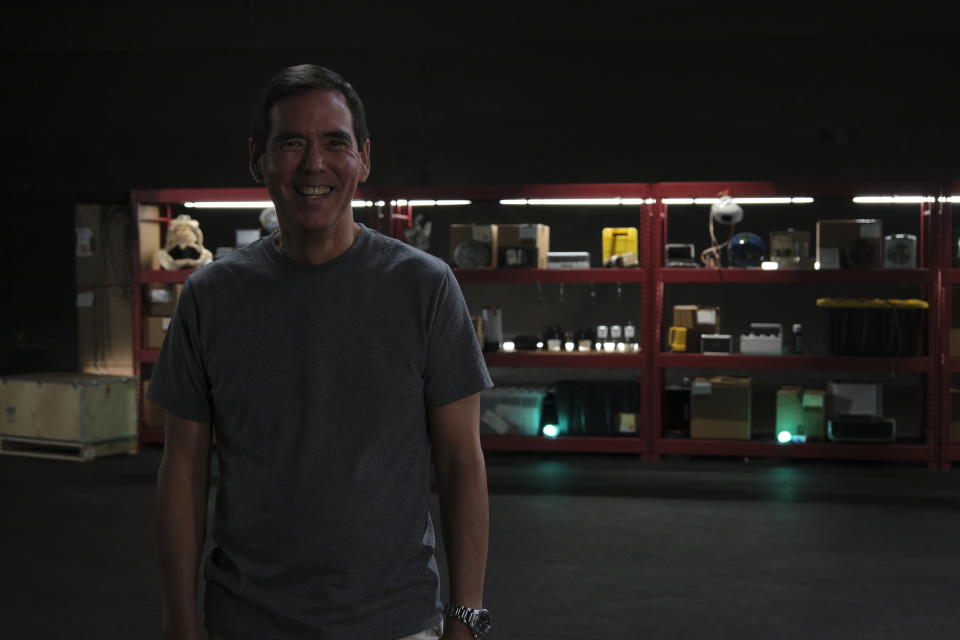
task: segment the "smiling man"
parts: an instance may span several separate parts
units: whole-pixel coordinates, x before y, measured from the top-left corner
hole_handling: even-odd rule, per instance
[[[275,638],[330,640],[382,640],[480,637],[489,627],[489,613],[481,606],[489,524],[484,460],[479,445],[479,392],[492,385],[458,284],[446,263],[354,222],[351,205],[356,188],[370,174],[370,146],[363,106],[355,90],[336,73],[311,64],[284,69],[265,86],[255,105],[250,142],[250,169],[255,179],[264,182],[277,210],[280,231],[193,273],[185,284],[152,379],[149,397],[167,411],[165,450],[158,477],[157,535],[163,585],[163,636],[178,639],[203,638],[195,592],[205,531],[211,436],[216,436],[220,476],[213,526],[213,550],[206,563],[205,626],[213,639],[236,640]],[[429,502],[431,457],[436,474],[449,569],[450,603],[440,603]]]

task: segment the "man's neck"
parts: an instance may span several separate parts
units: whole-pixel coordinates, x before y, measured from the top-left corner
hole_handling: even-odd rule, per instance
[[[291,233],[284,234],[282,227],[274,236],[273,240],[280,251],[290,259],[301,264],[310,265],[319,265],[337,258],[348,250],[353,244],[360,232],[360,227],[352,220],[342,229],[331,229],[327,231]]]

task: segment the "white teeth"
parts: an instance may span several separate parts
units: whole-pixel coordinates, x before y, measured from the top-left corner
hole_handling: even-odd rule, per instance
[[[332,188],[328,186],[301,186],[296,188],[297,192],[303,195],[314,196],[324,195],[332,191]]]

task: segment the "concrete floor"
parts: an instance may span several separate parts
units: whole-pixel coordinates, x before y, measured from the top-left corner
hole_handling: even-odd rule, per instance
[[[512,640],[646,638],[677,640],[720,639],[954,639],[960,636],[960,471],[944,472],[886,464],[757,462],[694,459],[644,465],[632,457],[514,455],[498,454],[488,458],[492,506],[492,536],[486,595],[496,630],[488,637]],[[0,637],[15,639],[137,639],[158,637],[159,599],[152,543],[153,490],[161,449],[152,446],[136,456],[107,458],[84,464],[2,456],[0,460],[0,546]]]

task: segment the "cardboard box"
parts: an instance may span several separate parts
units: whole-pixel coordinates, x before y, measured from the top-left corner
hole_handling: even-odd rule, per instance
[[[162,238],[168,225],[167,221],[161,218],[161,213],[159,205],[144,205],[140,204],[138,210],[138,235],[139,263],[141,269],[160,269],[158,253],[162,246]]]
[[[136,378],[126,376],[105,376],[71,373],[40,373],[0,377],[0,433],[8,436],[77,442],[94,442],[133,437],[137,434]]]
[[[537,252],[535,268],[546,269],[548,265],[548,256],[550,244],[549,235],[549,226],[541,224],[500,224],[498,228],[498,254],[503,248],[518,247],[535,247]]]
[[[960,444],[960,389],[950,389],[951,405],[950,428],[950,444]]]
[[[715,377],[696,377],[691,387],[691,423],[690,428],[691,438],[710,439],[736,439],[749,440],[751,436],[751,379],[746,377],[713,376]]]
[[[452,224],[450,228],[450,245],[451,261],[459,268],[495,268],[497,264],[498,242],[498,225]],[[464,266],[457,261],[457,249],[463,242],[474,241],[487,245],[489,255],[486,263],[476,266]]]
[[[92,374],[129,376],[133,375],[134,367],[133,350],[131,288],[124,286],[83,285],[78,287],[76,301],[78,329],[78,359],[80,372]]]
[[[183,284],[147,283],[144,287],[144,314],[148,316],[169,316],[173,315]]]
[[[776,398],[776,435],[785,430],[792,434],[805,436],[809,440],[820,441],[824,440],[825,408],[825,391],[820,389],[807,389],[797,386],[784,386],[778,390]]]
[[[951,328],[950,333],[950,337],[949,352],[950,356],[960,356],[960,328]]]
[[[696,305],[674,305],[673,310],[673,321],[671,326],[675,326],[687,328],[686,353],[696,353],[701,351],[701,336],[705,334],[716,334],[720,332],[720,307],[700,307]]]
[[[147,399],[147,394],[149,389],[150,379],[143,381],[142,401],[143,403],[143,419],[145,428],[160,429],[164,429],[165,425],[165,410],[158,405]]]
[[[76,205],[75,210],[75,280],[78,285],[130,285],[132,273],[132,253],[131,219],[129,207],[122,205]]]
[[[143,344],[144,348],[153,349],[157,349],[161,348],[171,319],[170,317],[143,317]]]
[[[883,243],[882,222],[877,219],[850,219],[846,220],[819,220],[816,227],[817,259],[821,269],[856,268],[883,268]],[[853,258],[866,259],[864,264],[855,263]]]

